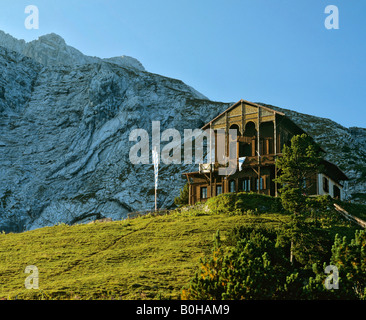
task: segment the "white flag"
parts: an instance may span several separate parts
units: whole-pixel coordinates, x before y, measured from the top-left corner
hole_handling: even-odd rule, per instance
[[[154,166],[155,182],[155,189],[157,189],[158,185],[158,171],[159,157],[158,153],[156,149],[156,147],[154,147],[154,149],[152,151],[152,157]]]

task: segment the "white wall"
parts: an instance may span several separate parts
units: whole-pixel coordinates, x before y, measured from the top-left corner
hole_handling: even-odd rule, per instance
[[[340,190],[340,200],[344,200],[344,192],[343,187],[334,181],[326,175],[321,173],[319,173],[318,176],[318,186],[317,191],[318,189],[318,195],[323,195],[328,194],[332,197],[334,197],[333,190],[333,186],[336,185]],[[329,193],[325,192],[323,188],[323,177],[325,177],[328,179],[329,183]]]

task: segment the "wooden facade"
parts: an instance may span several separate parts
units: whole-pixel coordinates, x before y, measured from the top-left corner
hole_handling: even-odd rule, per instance
[[[237,129],[236,158],[239,168],[239,159],[245,159],[240,169],[230,175],[218,175],[218,151],[215,147],[215,160],[208,169],[185,173],[189,184],[189,204],[206,201],[210,197],[223,193],[234,192],[254,192],[274,196],[278,196],[278,185],[272,180],[277,177],[276,158],[282,156],[282,149],[284,145],[290,145],[291,139],[294,135],[306,133],[281,112],[243,100],[240,100],[201,128],[202,130],[212,129],[215,135],[215,141],[217,141],[217,130],[225,130],[225,150],[227,156],[229,152],[229,129]],[[327,177],[339,188],[343,187],[340,181],[348,179],[335,165],[329,163]],[[311,194],[324,194],[319,191],[318,175],[313,177],[312,181],[308,181]]]

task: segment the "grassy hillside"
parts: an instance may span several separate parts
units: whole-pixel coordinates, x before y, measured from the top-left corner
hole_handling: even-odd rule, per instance
[[[222,211],[217,203],[211,203],[207,212],[197,208],[162,216],[147,216],[129,220],[81,225],[59,225],[16,234],[0,234],[0,298],[6,299],[23,298],[34,299],[38,298],[49,299],[160,299],[179,298],[182,286],[187,284],[195,272],[200,258],[211,252],[212,240],[216,230],[220,230],[225,244],[225,235],[236,226],[260,226],[264,228],[276,228],[290,218],[279,209],[277,199],[255,195],[248,199],[251,207],[256,200],[259,210],[237,210],[230,213]],[[39,271],[39,290],[26,290],[23,284],[27,276],[24,272],[27,265],[36,265]],[[347,234],[355,230],[346,223],[340,222],[332,227],[333,233]]]

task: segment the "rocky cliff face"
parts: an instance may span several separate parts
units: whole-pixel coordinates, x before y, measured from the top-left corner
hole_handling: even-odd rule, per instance
[[[151,133],[151,121],[161,121],[161,130],[176,128],[182,132],[186,128],[196,128],[214,116],[223,104],[209,101],[202,95],[181,81],[146,72],[138,61],[127,67],[120,58],[90,60],[82,56],[74,49],[68,49],[57,35],[49,35],[27,44],[21,41],[17,43],[14,39],[1,43],[0,54],[0,230],[19,231],[62,222],[70,223],[86,221],[104,216],[121,219],[130,211],[154,207],[154,182],[152,165],[132,165],[129,160],[129,148],[136,143],[129,141],[129,133],[135,128],[142,128]],[[159,207],[168,207],[184,182],[181,176],[182,170],[192,170],[195,166],[186,167],[177,165],[161,166],[160,174]]]
[[[22,231],[62,222],[69,223],[85,222],[104,216],[122,220],[130,211],[154,208],[154,181],[152,165],[132,165],[129,160],[129,149],[135,142],[129,142],[129,134],[135,128],[142,128],[151,133],[151,121],[161,121],[161,131],[171,127],[179,130],[183,136],[183,129],[197,128],[227,108],[230,104],[211,101],[181,81],[146,72],[140,62],[133,58],[121,57],[106,59],[85,56],[77,50],[66,45],[62,38],[53,34],[41,37],[37,40],[27,43],[0,32],[0,230],[11,231]],[[350,184],[350,193],[363,195],[365,191],[366,128],[344,128],[325,119],[304,115],[289,111],[289,115],[320,142],[325,149],[330,151],[329,159],[340,165],[353,180]],[[181,175],[182,172],[196,170],[196,165],[161,165],[159,177],[159,207],[169,207],[185,182]],[[350,148],[352,156],[345,157]],[[336,146],[343,148],[340,153]]]

